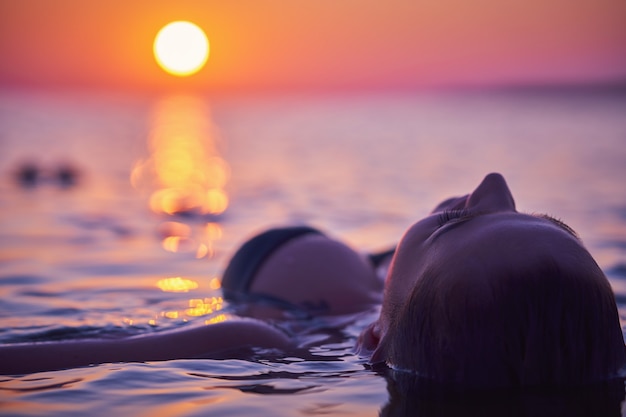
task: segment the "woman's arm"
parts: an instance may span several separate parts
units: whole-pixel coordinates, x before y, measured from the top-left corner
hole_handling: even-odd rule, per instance
[[[223,357],[225,352],[250,347],[276,348],[286,350],[296,345],[284,332],[261,321],[250,319],[236,319],[228,321],[197,327],[131,337],[123,339],[77,340],[7,345],[0,346],[0,374],[24,374],[43,371],[56,370],[104,363],[158,361],[163,360],[218,357]]]

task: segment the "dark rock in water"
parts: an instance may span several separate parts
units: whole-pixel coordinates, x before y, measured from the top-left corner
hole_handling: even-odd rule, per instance
[[[19,185],[25,188],[31,188],[42,185],[56,185],[64,188],[68,188],[77,185],[80,174],[80,171],[71,164],[67,163],[60,163],[55,167],[49,169],[31,161],[25,161],[20,164],[14,172],[14,176]]]
[[[40,168],[35,164],[31,162],[25,162],[18,168],[15,174],[17,180],[22,187],[28,187],[28,188],[36,186],[41,176]]]
[[[67,164],[63,164],[58,167],[55,174],[55,178],[60,185],[64,187],[70,187],[76,185],[79,175],[77,170],[73,167]]]

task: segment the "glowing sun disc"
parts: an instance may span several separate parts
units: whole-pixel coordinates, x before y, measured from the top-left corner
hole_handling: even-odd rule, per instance
[[[176,21],[168,24],[161,29],[157,34],[154,41],[153,48],[154,55],[157,62],[162,69],[171,74],[178,76],[187,76],[195,73],[200,70],[204,66],[208,59],[209,53],[209,42],[207,37],[201,28],[191,22],[185,21]]]

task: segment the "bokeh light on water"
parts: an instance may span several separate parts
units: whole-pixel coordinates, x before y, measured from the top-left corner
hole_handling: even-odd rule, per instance
[[[228,208],[228,197],[224,189],[229,177],[229,166],[219,154],[218,146],[217,131],[211,120],[210,112],[205,100],[192,96],[168,96],[157,101],[153,109],[151,120],[152,124],[148,139],[149,156],[136,162],[131,174],[131,182],[135,188],[143,191],[147,189],[150,194],[149,201],[150,207],[155,213],[176,214],[192,213],[218,215],[222,213]]]

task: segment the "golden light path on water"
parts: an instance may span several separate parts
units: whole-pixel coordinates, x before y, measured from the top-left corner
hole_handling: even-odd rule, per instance
[[[191,318],[198,317],[209,316],[204,322],[208,324],[220,322],[227,320],[228,314],[214,314],[223,309],[224,305],[223,297],[219,296],[199,298],[190,298],[187,303],[187,306],[177,309],[163,310],[158,316],[148,320],[149,326],[156,326],[159,319],[180,320],[186,322]],[[130,318],[124,318],[123,323],[129,325],[139,324],[136,321]]]
[[[195,96],[171,96],[159,100],[154,107],[152,115],[152,129],[148,139],[149,157],[136,163],[131,173],[131,184],[138,189],[151,187],[150,206],[154,212],[167,214],[192,213],[218,215],[224,212],[228,206],[228,198],[224,189],[229,177],[229,166],[219,155],[217,147],[217,132],[211,121],[209,108],[205,101]]]
[[[177,95],[165,97],[155,103],[150,121],[151,127],[147,140],[148,155],[135,163],[130,175],[130,180],[133,187],[146,196],[148,208],[156,214],[166,218],[157,226],[162,248],[167,252],[193,255],[197,259],[212,258],[214,254],[214,243],[222,237],[222,228],[216,220],[227,209],[229,201],[225,188],[230,174],[228,165],[220,155],[217,133],[210,116],[210,110],[205,100],[195,96]],[[186,321],[190,318],[211,315],[205,322],[210,323],[226,320],[225,314],[213,314],[222,309],[223,301],[222,297],[190,298],[187,306],[160,312],[159,316],[149,320],[148,324],[154,326],[159,319],[174,319]],[[157,279],[155,286],[165,292],[180,293],[191,292],[203,286],[198,281],[180,276],[171,276]],[[207,278],[208,288],[214,291],[222,286],[218,277]],[[175,215],[191,215],[194,219],[193,226],[183,222]],[[127,324],[133,324],[133,319],[127,319]]]

